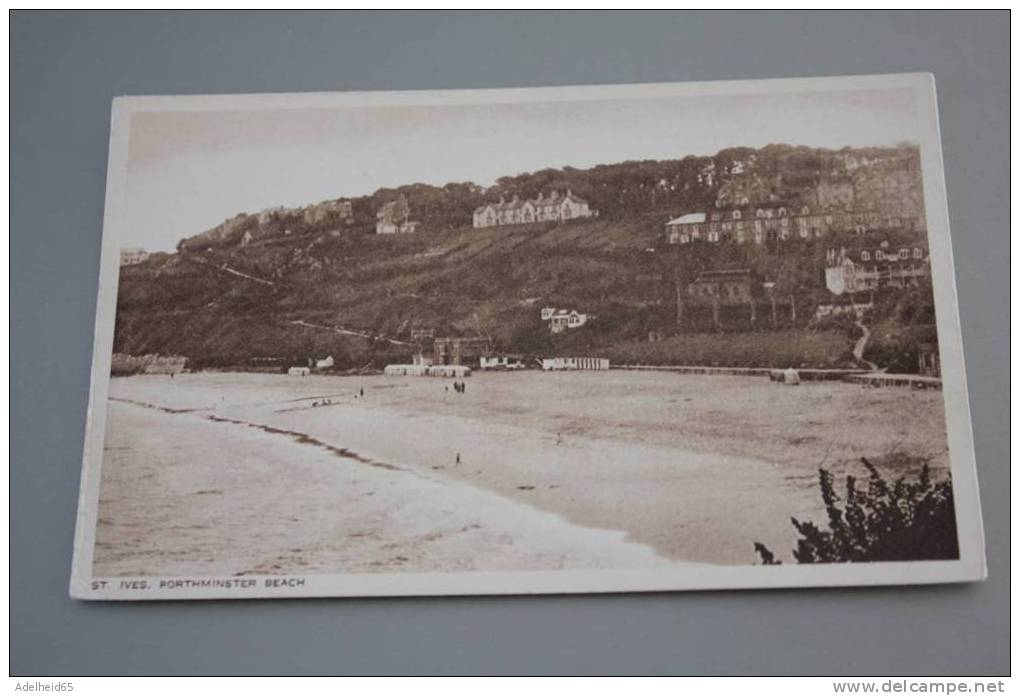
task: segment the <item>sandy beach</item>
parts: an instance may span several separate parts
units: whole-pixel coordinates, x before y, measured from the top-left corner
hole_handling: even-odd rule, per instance
[[[787,558],[795,536],[789,517],[823,519],[815,481],[820,464],[837,472],[849,471],[860,456],[878,457],[896,449],[929,455],[936,467],[945,466],[945,431],[941,393],[869,388],[841,383],[811,383],[792,388],[760,378],[624,372],[474,374],[461,395],[446,380],[414,377],[299,377],[230,373],[137,376],[112,380],[95,559],[97,576],[135,575],[599,568],[633,568],[673,563],[747,564],[755,562],[753,542],[762,541]]]

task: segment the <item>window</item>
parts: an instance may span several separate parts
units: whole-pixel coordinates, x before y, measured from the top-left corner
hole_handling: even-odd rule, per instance
[[[833,225],[833,216],[831,215],[826,215],[825,218],[825,223],[829,225]]]
[[[765,216],[765,211],[761,209],[757,209],[756,216],[759,218],[764,218]]]
[[[787,212],[785,208],[780,208],[779,210],[779,214],[781,217],[785,217],[787,214]]]
[[[899,251],[899,258],[901,259],[905,259],[909,258],[909,250],[905,248],[901,248]]]
[[[913,251],[913,257],[916,259],[920,259],[923,257],[923,253],[922,249],[916,247]]]
[[[869,261],[870,259],[870,253],[867,251],[862,251],[861,254],[861,260],[864,261]]]
[[[740,220],[741,218],[741,211],[737,210],[733,210],[732,216],[733,220]]]

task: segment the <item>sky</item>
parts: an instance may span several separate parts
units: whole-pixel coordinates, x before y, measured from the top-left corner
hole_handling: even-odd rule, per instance
[[[172,251],[180,239],[205,231],[239,212],[252,213],[275,206],[296,207],[329,199],[370,194],[377,189],[419,182],[440,185],[453,181],[491,185],[497,178],[552,167],[588,167],[631,160],[676,159],[689,155],[711,155],[724,148],[782,143],[832,148],[890,145],[918,140],[912,92],[888,89],[729,96],[703,96],[502,104],[137,112],[131,116],[127,172],[127,229],[123,246],[140,246],[150,251]]]

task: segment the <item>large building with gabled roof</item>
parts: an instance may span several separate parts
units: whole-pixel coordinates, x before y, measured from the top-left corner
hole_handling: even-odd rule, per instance
[[[499,203],[488,203],[476,209],[473,214],[473,227],[481,228],[549,221],[560,221],[597,216],[597,212],[591,209],[588,202],[569,191],[562,196],[555,190],[547,197],[540,193],[536,199],[522,199],[517,195],[508,201],[501,196]]]

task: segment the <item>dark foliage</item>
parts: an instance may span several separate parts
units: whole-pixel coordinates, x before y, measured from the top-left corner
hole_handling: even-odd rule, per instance
[[[927,461],[923,464],[915,481],[909,483],[903,475],[890,484],[867,459],[861,458],[862,463],[869,473],[867,489],[859,489],[855,477],[847,475],[845,498],[841,500],[835,490],[832,473],[823,468],[818,471],[821,493],[828,515],[828,529],[823,529],[811,522],[791,521],[800,534],[793,556],[798,563],[824,563],[956,559],[959,553],[951,479],[932,481]],[[753,546],[765,565],[780,564],[773,553],[759,541]],[[908,459],[900,456],[901,464]]]

